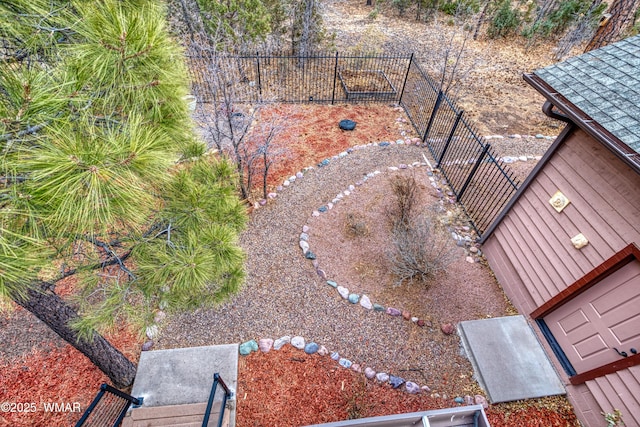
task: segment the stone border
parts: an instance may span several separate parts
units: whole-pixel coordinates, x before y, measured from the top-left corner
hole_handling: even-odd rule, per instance
[[[278,351],[288,344],[299,350],[303,351],[309,355],[317,354],[322,357],[330,355],[331,359],[337,362],[339,366],[353,371],[357,373],[363,373],[368,380],[375,380],[380,383],[387,383],[395,389],[399,389],[404,384],[403,390],[410,394],[430,393],[431,389],[426,385],[421,386],[414,382],[408,381],[401,377],[392,375],[385,372],[377,372],[370,367],[362,368],[359,364],[355,363],[348,359],[340,356],[338,352],[331,352],[324,346],[312,341],[307,343],[302,336],[283,336],[275,340],[268,338],[263,338],[256,340],[249,340],[239,345],[239,355],[246,356],[259,350],[263,353],[267,353],[272,350]],[[451,400],[457,404],[476,405],[482,405],[486,409],[488,406],[488,400],[482,395],[471,396],[467,394],[465,397],[457,396]],[[429,397],[447,400],[450,398],[445,394],[431,393]]]

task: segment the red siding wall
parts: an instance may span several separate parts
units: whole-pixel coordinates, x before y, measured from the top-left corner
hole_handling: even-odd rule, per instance
[[[483,250],[498,280],[511,300],[521,313],[526,315],[580,278],[631,242],[640,245],[640,176],[599,143],[577,128],[569,134],[483,246]],[[576,386],[567,386],[570,398],[585,426],[606,426],[600,411],[612,412],[614,408],[621,409],[626,425],[640,425],[640,367],[634,367]],[[558,189],[572,202],[558,214],[548,201]],[[574,248],[570,239],[581,232],[590,242],[587,246],[579,250]],[[567,379],[545,341],[541,341],[566,383]]]

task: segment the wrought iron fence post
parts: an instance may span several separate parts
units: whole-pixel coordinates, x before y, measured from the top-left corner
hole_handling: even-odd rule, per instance
[[[436,168],[439,168],[444,157],[454,136],[454,134],[458,126],[463,114],[463,113],[462,109],[457,115],[454,123],[451,130],[444,147],[442,152],[439,157],[436,164]]]
[[[261,101],[262,101],[262,97],[261,78],[260,65],[259,56],[259,52],[256,52],[257,69],[258,79],[259,99]]]
[[[400,105],[402,101],[402,99],[405,89],[406,84],[412,63],[413,61],[414,53],[411,53],[410,59],[409,60],[408,65],[403,84],[399,99],[398,100],[398,104]]]
[[[472,179],[487,153],[490,147],[490,144],[486,144],[484,147],[482,152],[462,187],[457,195],[457,201],[461,201],[462,197],[466,190]]]
[[[336,82],[337,78],[338,58],[339,53],[336,51],[335,63],[334,68],[334,72],[333,87],[331,104],[333,105],[335,100]]]
[[[443,94],[442,90],[439,90],[437,99],[432,112],[426,129],[423,138],[423,142],[425,142],[427,138],[438,110],[442,101],[443,95]]]

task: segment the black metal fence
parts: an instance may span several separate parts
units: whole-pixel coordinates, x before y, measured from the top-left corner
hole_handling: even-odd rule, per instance
[[[404,55],[377,57],[365,57],[330,55],[282,56],[264,55],[216,56],[213,52],[201,51],[196,54],[191,53],[188,57],[192,74],[192,93],[202,102],[214,102],[219,96],[222,83],[232,94],[234,102],[243,103],[268,102],[301,103],[306,102],[331,103],[358,102],[398,102],[411,56]]]
[[[365,102],[394,103],[403,107],[414,127],[433,156],[479,236],[486,230],[518,188],[519,184],[513,177],[513,173],[494,154],[489,146],[466,119],[463,112],[440,89],[440,84],[422,70],[413,55],[379,56],[361,56],[324,55],[290,56],[262,55],[218,56],[211,52],[199,51],[188,55],[192,79],[192,91],[200,103],[219,103],[228,98],[237,103],[275,102],[292,103],[361,103]]]

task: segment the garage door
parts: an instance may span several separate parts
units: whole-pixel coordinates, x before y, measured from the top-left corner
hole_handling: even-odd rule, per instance
[[[544,316],[545,323],[577,373],[581,373],[621,359],[622,357],[613,348],[632,356],[631,347],[640,351],[640,261],[635,259],[566,303]]]

